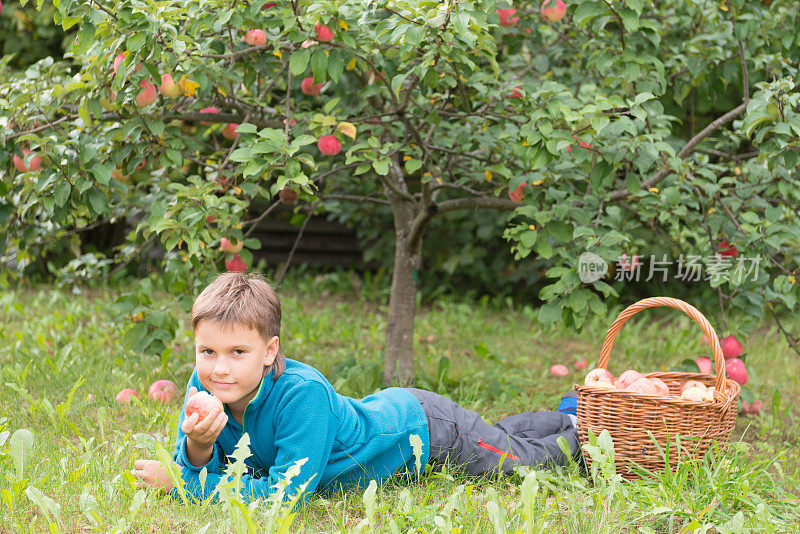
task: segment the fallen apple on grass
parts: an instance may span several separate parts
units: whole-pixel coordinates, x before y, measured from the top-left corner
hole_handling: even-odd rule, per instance
[[[752,415],[759,415],[763,411],[765,407],[765,403],[759,399],[755,399],[752,404],[745,401],[742,402],[742,412]]]
[[[569,369],[565,365],[561,364],[557,364],[550,367],[550,374],[556,376],[565,376],[569,374]]]
[[[150,387],[148,393],[149,398],[155,401],[168,403],[174,401],[178,396],[179,390],[176,384],[170,380],[162,379],[154,382]]]
[[[186,404],[185,413],[187,418],[196,413],[198,414],[197,423],[203,421],[210,412],[216,408],[221,412],[224,408],[223,405],[219,399],[207,392],[203,391],[196,393],[189,398]]]
[[[131,402],[133,397],[139,398],[138,393],[134,390],[130,388],[123,389],[116,395],[115,400],[118,402],[122,402],[127,403]]]
[[[576,370],[580,370],[588,368],[588,363],[586,359],[581,359],[583,360],[579,360],[575,361],[573,365]]]

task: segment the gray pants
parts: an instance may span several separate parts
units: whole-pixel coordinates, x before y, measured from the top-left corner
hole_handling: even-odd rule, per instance
[[[465,409],[446,397],[429,391],[413,388],[407,388],[420,402],[427,418],[430,437],[430,462],[436,469],[440,469],[448,459],[452,467],[463,467],[465,474],[477,476],[497,473],[499,468],[504,473],[512,473],[514,466],[539,466],[566,465],[569,461],[556,442],[559,436],[563,436],[569,445],[573,457],[579,456],[580,448],[577,431],[566,414],[555,412],[525,412],[511,416],[493,425],[487,425],[476,412]]]

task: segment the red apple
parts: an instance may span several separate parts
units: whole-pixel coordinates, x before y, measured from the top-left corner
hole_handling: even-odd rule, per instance
[[[670,396],[670,391],[668,386],[661,379],[653,377],[654,378],[649,378],[650,383],[656,390],[658,395],[665,396]]]
[[[508,94],[508,98],[521,98],[523,97],[523,93],[521,91],[521,86],[515,86],[512,91]]]
[[[273,2],[268,2],[264,4],[263,3],[262,9],[267,10],[271,9],[272,7],[276,7],[277,5],[277,3]]]
[[[169,380],[157,380],[149,388],[148,396],[153,400],[161,402],[171,402],[178,397],[179,390],[176,384]]]
[[[721,256],[729,257],[733,258],[737,257],[738,253],[738,249],[734,245],[730,244],[727,240],[724,240],[719,243],[718,248],[718,254]]]
[[[200,108],[200,113],[216,114],[220,112],[219,111],[216,107],[212,106],[211,106],[201,109]],[[202,126],[203,125],[209,125],[210,123],[206,121],[201,121]]]
[[[41,167],[42,160],[41,156],[34,156],[31,158],[29,166],[25,166],[25,159],[31,151],[26,148],[22,149],[23,156],[21,157],[15,153],[12,159],[16,169],[21,172],[31,172],[38,171]]]
[[[240,124],[234,123],[228,123],[222,132],[224,138],[232,140],[236,139],[239,135],[236,129]]]
[[[281,202],[287,205],[292,205],[298,200],[299,196],[298,192],[291,188],[286,185],[278,194]]]
[[[521,203],[525,197],[524,188],[527,184],[527,182],[523,182],[517,186],[517,188],[513,191],[509,190],[509,194],[508,192],[509,197],[513,202],[517,203]]]
[[[138,394],[135,390],[128,388],[123,389],[116,395],[115,400],[118,402],[123,402],[127,403],[131,401],[133,397],[139,398]]]
[[[748,374],[744,362],[737,358],[731,358],[726,361],[726,371],[727,377],[742,385],[746,384],[748,380]]]
[[[540,11],[542,17],[549,22],[558,22],[565,16],[566,10],[566,6],[564,0],[543,0]]]
[[[323,154],[331,156],[337,155],[341,150],[341,142],[333,135],[325,135],[320,137],[318,141],[318,148]]]
[[[243,39],[248,45],[253,46],[264,46],[267,42],[267,38],[266,34],[263,30],[257,29],[252,29],[247,31]]]
[[[650,379],[643,377],[630,384],[625,387],[625,391],[629,391],[634,392],[652,395],[660,395],[662,394],[659,388],[650,380]]]
[[[318,40],[322,42],[326,42],[330,41],[334,38],[335,34],[328,25],[317,23],[315,25],[315,30]]]
[[[313,77],[307,77],[302,80],[301,85],[301,90],[303,94],[314,96],[319,95],[323,87],[323,83],[314,84],[313,81],[314,81]]]
[[[245,263],[242,259],[239,253],[235,254],[233,259],[230,260],[226,259],[225,262],[226,269],[231,272],[245,272],[249,266]]]
[[[604,368],[596,368],[587,373],[583,384],[592,386],[597,385],[598,382],[606,382],[615,385],[615,378],[611,372]]]
[[[238,240],[235,244],[228,239],[223,237],[220,242],[220,249],[222,252],[229,253],[238,254],[242,250],[243,246],[243,242]]]
[[[557,364],[550,367],[550,374],[556,376],[565,376],[569,374],[569,369],[565,365],[561,364]]]
[[[140,81],[140,86],[142,89],[136,99],[137,105],[140,108],[146,107],[155,102],[157,95],[157,90],[155,86],[151,83],[144,79]]]
[[[642,374],[634,370],[627,370],[616,380],[616,386],[621,389],[626,389],[630,385],[644,377]]]
[[[588,368],[588,363],[586,359],[582,359],[582,360],[575,361],[573,365],[576,370],[580,370]]]
[[[124,52],[119,54],[114,58],[112,66],[112,71],[116,74],[119,66],[124,60],[128,52]],[[137,71],[141,71],[141,63],[137,63],[134,70]]]
[[[695,363],[699,366],[700,373],[705,374],[713,374],[713,368],[711,359],[707,357],[700,357],[695,359]]]
[[[753,415],[757,415],[764,410],[765,406],[764,402],[759,399],[755,399],[752,404],[742,401],[742,412]]]
[[[159,88],[162,94],[163,94],[167,97],[172,98],[176,97],[180,92],[180,88],[174,81],[171,73],[165,73],[161,75],[161,84]]]
[[[721,345],[724,357],[727,359],[734,358],[738,358],[742,353],[742,344],[732,335],[726,337],[721,340]]]
[[[224,408],[220,400],[207,392],[203,391],[200,391],[191,396],[186,403],[185,414],[187,418],[196,412],[198,415],[197,423],[203,421],[215,408],[221,412],[225,409]]]
[[[512,8],[507,9],[496,9],[496,12],[500,20],[500,25],[504,27],[509,27],[515,25],[519,20],[519,16],[514,16],[517,10]]]

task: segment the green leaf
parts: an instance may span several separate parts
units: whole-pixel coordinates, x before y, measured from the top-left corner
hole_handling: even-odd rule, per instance
[[[71,186],[69,182],[65,180],[55,187],[54,195],[57,206],[64,206],[68,199],[71,191]]]
[[[16,474],[16,479],[19,480],[23,479],[25,465],[32,454],[34,438],[32,432],[27,429],[23,428],[15,431],[12,435],[9,441],[9,450]]]
[[[139,32],[129,37],[126,41],[126,48],[131,52],[138,52],[142,48],[146,41],[147,35],[143,32]]]
[[[574,23],[581,27],[585,27],[592,19],[606,12],[605,6],[606,5],[600,2],[591,1],[583,3],[576,9],[572,19]]]
[[[305,72],[309,62],[310,54],[308,49],[301,49],[294,52],[289,59],[289,66],[291,71],[294,76],[299,76]]]
[[[421,160],[415,159],[411,159],[405,162],[405,169],[407,173],[411,174],[420,169],[423,163]]]
[[[376,173],[382,176],[388,175],[389,169],[389,163],[388,159],[383,158],[372,162],[372,165]]]
[[[88,192],[88,197],[89,203],[94,212],[98,215],[102,215],[106,211],[107,205],[107,198],[104,192],[98,188],[94,188]]]

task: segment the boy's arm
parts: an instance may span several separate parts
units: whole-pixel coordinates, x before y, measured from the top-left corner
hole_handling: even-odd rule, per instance
[[[290,467],[298,460],[308,458],[297,476],[292,479],[286,489],[286,497],[292,497],[297,493],[301,485],[309,482],[299,503],[304,504],[316,488],[327,464],[339,424],[338,416],[333,414],[325,387],[315,382],[305,382],[286,393],[280,404],[276,416],[275,444],[277,451],[275,462],[266,477],[255,477],[245,474],[241,479],[241,495],[244,500],[266,499],[275,491],[274,487]],[[211,496],[224,475],[215,473],[209,468],[205,486],[201,487],[198,468],[188,471],[184,468],[182,477],[190,494],[196,498],[201,499]],[[251,440],[257,440],[259,436],[251,436]]]
[[[192,375],[187,386],[187,390],[180,416],[173,458],[182,468],[183,473],[192,472],[199,473],[204,466],[208,473],[221,473],[224,462],[224,452],[219,444],[215,443],[209,448],[196,447],[193,441],[188,440],[182,429],[186,417],[185,409],[189,396],[189,391],[192,387],[201,391],[202,386],[195,371]]]

